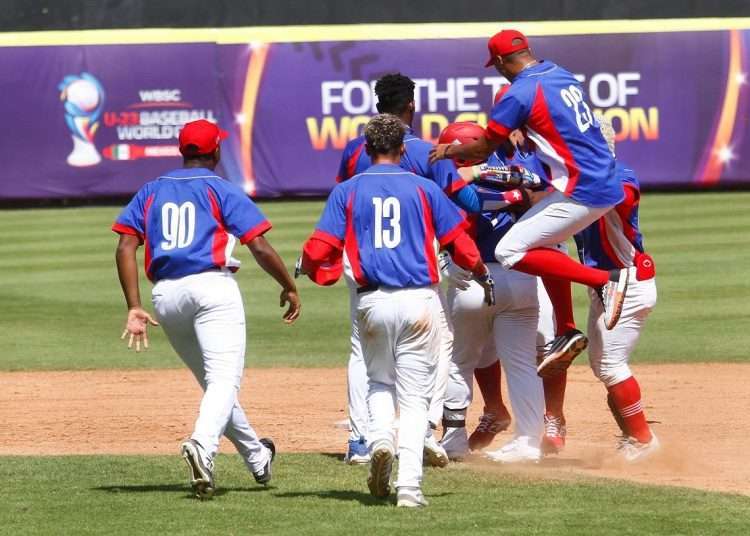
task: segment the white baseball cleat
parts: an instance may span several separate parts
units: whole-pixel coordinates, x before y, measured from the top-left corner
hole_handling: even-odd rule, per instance
[[[630,268],[622,268],[622,269],[610,271],[610,281],[598,290],[604,309],[604,321],[606,329],[610,330],[614,328],[620,317],[625,297],[627,292]]]
[[[183,442],[181,446],[181,453],[189,468],[189,474],[191,486],[197,498],[203,500],[212,498],[215,491],[215,486],[213,478],[213,463],[205,457],[203,448],[197,441],[190,439]]]
[[[633,463],[641,461],[649,457],[659,450],[661,445],[657,437],[652,432],[652,438],[650,442],[646,443],[642,443],[633,437],[625,436],[621,438],[617,447],[618,450],[626,461]]]
[[[429,502],[425,498],[420,488],[408,487],[399,487],[397,494],[397,507],[415,508],[428,506]]]
[[[390,481],[394,456],[394,447],[390,442],[383,440],[372,445],[370,467],[370,473],[368,479],[368,487],[372,495],[376,497],[383,498],[387,497],[390,493]]]
[[[445,449],[439,444],[430,431],[429,435],[425,437],[424,446],[424,451],[423,455],[425,463],[433,467],[445,467],[449,462],[449,458]]]
[[[496,451],[490,451],[485,453],[488,458],[494,461],[504,463],[510,463],[529,462],[538,463],[541,458],[541,451],[538,445],[538,441],[526,436],[519,436],[508,443]]]
[[[445,431],[443,437],[439,443],[444,450],[449,460],[454,461],[463,461],[470,453],[466,426],[455,426],[453,427],[444,427]]]

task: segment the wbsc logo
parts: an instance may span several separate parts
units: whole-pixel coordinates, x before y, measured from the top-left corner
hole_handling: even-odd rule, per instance
[[[72,137],[73,147],[67,158],[67,163],[72,166],[79,167],[93,166],[101,162],[101,157],[94,144],[94,137],[100,124],[99,120],[102,114],[105,98],[104,88],[98,80],[91,74],[84,72],[79,75],[67,75],[57,87],[60,92],[60,99],[64,102],[65,120]]]

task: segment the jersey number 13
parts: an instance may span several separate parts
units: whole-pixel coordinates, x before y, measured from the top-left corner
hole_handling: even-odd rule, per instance
[[[385,247],[391,249],[395,248],[401,242],[400,209],[400,203],[398,198],[392,197],[382,198],[376,197],[372,199],[374,207],[374,247],[379,249]],[[384,228],[384,220],[388,220],[388,229]]]

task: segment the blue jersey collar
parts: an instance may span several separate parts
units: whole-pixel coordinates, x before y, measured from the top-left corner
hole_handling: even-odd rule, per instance
[[[524,78],[537,76],[541,74],[545,74],[557,68],[557,65],[549,61],[544,60],[540,60],[538,63],[524,69],[515,77],[514,81]]]
[[[184,179],[207,178],[220,178],[215,172],[207,168],[202,168],[179,168],[171,171],[161,176],[160,178],[175,179]]]
[[[365,172],[370,173],[390,173],[397,172],[402,174],[408,172],[399,165],[397,164],[374,164]]]

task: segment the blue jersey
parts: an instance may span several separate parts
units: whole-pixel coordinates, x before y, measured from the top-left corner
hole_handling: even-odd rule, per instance
[[[614,159],[599,129],[599,125],[586,101],[581,85],[570,72],[551,62],[544,61],[524,69],[514,79],[509,89],[493,107],[487,129],[488,135],[495,140],[505,139],[512,130],[522,128],[526,137],[535,144],[538,158],[548,167],[551,181],[554,187],[569,197],[588,206],[597,207],[614,206],[623,199],[623,189],[614,172]]]
[[[350,262],[355,280],[361,286],[373,284],[400,288],[426,286],[439,283],[435,239],[443,246],[455,239],[463,230],[463,217],[455,206],[434,182],[405,171],[401,167],[391,164],[373,165],[363,173],[337,185],[330,194],[313,236],[338,247],[343,247]]]
[[[225,267],[235,271],[240,263],[231,254],[237,239],[244,244],[268,231],[272,226],[258,208],[240,188],[216,175],[213,171],[202,168],[176,169],[144,185],[120,214],[112,228],[115,232],[138,236],[145,247],[145,270],[150,280],[172,279]]]
[[[465,182],[459,175],[455,164],[450,160],[441,160],[429,165],[429,153],[432,148],[431,144],[415,136],[409,128],[404,138],[405,151],[400,163],[400,167],[415,174],[432,180],[448,195],[452,195],[465,186]],[[372,164],[371,160],[365,150],[365,136],[360,136],[348,142],[344,150],[336,179],[337,182],[342,182],[368,169]]]
[[[579,254],[582,262],[589,266],[609,270],[633,266],[635,256],[639,253],[644,253],[643,238],[639,230],[638,207],[640,194],[639,183],[634,171],[618,161],[616,167],[616,176],[623,186],[629,191],[624,202],[582,231],[576,241],[579,247]]]

